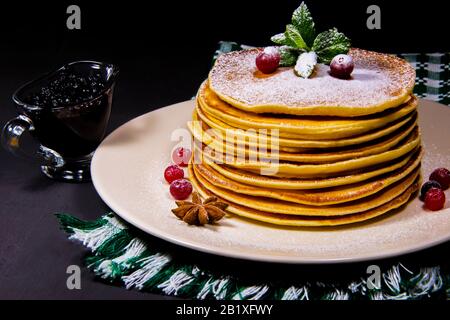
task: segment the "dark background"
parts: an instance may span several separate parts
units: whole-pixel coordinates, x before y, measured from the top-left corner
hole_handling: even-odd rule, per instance
[[[189,99],[206,76],[211,64],[211,58],[219,41],[223,40],[259,46],[270,45],[270,36],[283,31],[293,11],[300,4],[299,0],[276,0],[168,1],[66,1],[16,1],[2,3],[0,10],[0,75],[7,86],[0,96],[1,108],[8,108],[11,93],[20,84],[69,61],[84,59],[106,61],[119,64],[122,71],[116,95],[116,106],[112,121],[114,127],[117,113],[125,113],[129,119],[150,109]],[[418,2],[404,0],[394,1],[361,0],[353,1],[309,0],[308,5],[316,23],[316,28],[319,32],[335,26],[351,39],[354,46],[384,52],[425,52],[450,51],[448,10],[442,0],[430,0]],[[71,4],[78,4],[81,9],[81,30],[67,30],[66,25],[66,7]],[[381,30],[369,30],[366,26],[367,15],[366,10],[372,3],[381,7]]]
[[[118,64],[122,70],[116,89],[113,110],[109,127],[110,131],[131,118],[160,107],[189,99],[206,76],[211,64],[211,58],[220,40],[228,40],[251,45],[264,46],[270,44],[270,36],[283,31],[299,1],[228,1],[44,1],[32,2],[16,1],[0,4],[0,126],[16,114],[10,97],[18,86],[69,61],[84,59],[102,60]],[[14,158],[1,149],[0,157],[0,298],[156,298],[160,296],[145,295],[93,281],[93,275],[83,268],[82,291],[67,291],[65,270],[69,264],[80,264],[84,253],[80,248],[70,243],[59,229],[52,212],[67,212],[86,219],[93,219],[108,211],[91,184],[71,184],[54,182],[42,176],[37,166]],[[443,1],[433,0],[423,1],[419,4],[409,1],[324,1],[313,0],[307,1],[319,32],[335,26],[353,40],[353,46],[387,52],[430,52],[450,50],[448,9],[443,6]],[[168,246],[179,255],[208,264],[213,269],[222,268],[245,276],[266,278],[288,273],[289,267],[307,279],[317,276],[323,277],[356,279],[365,272],[368,263],[337,267],[290,267],[248,263],[211,257]],[[431,265],[439,264],[448,252],[448,244],[401,259],[415,263],[426,261]],[[78,4],[81,8],[82,29],[69,31],[66,27],[66,7],[71,4]],[[372,3],[381,6],[381,30],[367,30],[366,25],[366,7]],[[378,263],[389,264],[399,261],[395,259]]]

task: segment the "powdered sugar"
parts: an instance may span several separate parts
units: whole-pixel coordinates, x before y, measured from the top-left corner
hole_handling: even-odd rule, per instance
[[[264,50],[263,50],[265,54],[272,55],[279,55],[279,51],[278,51],[277,47],[271,46],[264,48]]]
[[[309,79],[304,79],[295,75],[292,68],[279,68],[273,75],[263,76],[258,74],[255,64],[255,59],[260,49],[251,49],[225,54],[219,57],[209,76],[210,87],[219,94],[250,106],[271,105],[280,105],[289,107],[322,106],[368,107],[381,104],[413,89],[415,78],[415,71],[406,61],[392,56],[353,48],[350,53],[354,60],[355,66],[351,80],[343,80],[332,77],[329,73],[329,66],[322,64],[317,64],[315,73]]]

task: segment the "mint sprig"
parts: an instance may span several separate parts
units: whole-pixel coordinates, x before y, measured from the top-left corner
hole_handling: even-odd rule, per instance
[[[336,28],[334,28],[327,31],[320,33],[315,39],[311,50],[315,52],[318,56],[322,63],[329,64],[335,55],[341,54],[345,54],[349,51],[351,44],[350,39],[346,37],[343,33],[338,32]]]
[[[291,66],[302,67],[301,65],[303,60],[297,63],[300,55],[305,52],[315,52],[319,61],[328,65],[336,54],[345,54],[349,51],[351,44],[350,40],[342,33],[338,32],[336,28],[325,31],[316,36],[315,24],[309,10],[303,1],[298,8],[294,11],[291,20],[291,24],[286,25],[286,32],[271,36],[271,41],[281,46],[279,48],[281,57],[280,66]],[[295,73],[302,75],[309,74],[308,77],[312,72],[310,73]],[[309,60],[308,68],[312,67]]]
[[[297,50],[292,48],[293,47],[285,46],[281,46],[280,48],[279,46],[280,60],[280,66],[285,67],[293,66],[296,62],[299,54]]]
[[[302,50],[308,50],[309,52],[309,48],[303,38],[300,32],[294,25],[290,24],[286,26],[285,36],[286,38],[286,45]]]
[[[303,1],[301,4],[293,13],[291,21],[293,25],[297,28],[301,34],[304,41],[310,48],[313,44],[314,38],[316,34],[315,28],[315,24],[312,18],[311,14],[309,10]]]

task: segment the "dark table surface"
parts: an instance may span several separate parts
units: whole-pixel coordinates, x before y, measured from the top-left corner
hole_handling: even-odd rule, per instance
[[[15,299],[144,299],[167,298],[159,295],[130,291],[98,281],[86,268],[82,267],[82,290],[68,290],[66,286],[66,268],[72,264],[81,265],[85,252],[82,247],[69,241],[59,227],[53,214],[57,212],[69,213],[83,219],[95,219],[109,210],[96,192],[91,183],[76,184],[56,182],[43,176],[36,165],[18,159],[0,150],[0,298]],[[116,90],[109,131],[139,115],[164,106],[189,99],[207,74],[214,49],[212,45],[201,50],[186,61],[165,58],[154,52],[144,52],[145,59],[118,58],[113,61],[121,66],[121,74]],[[174,251],[177,257],[205,265],[207,268],[219,270],[249,279],[277,280],[295,275],[307,279],[358,279],[372,262],[334,266],[292,266],[256,263],[210,256],[156,241],[163,247]],[[106,58],[101,54],[86,55],[72,50],[70,54],[60,55],[59,51],[43,52],[2,52],[0,62],[0,125],[16,115],[10,96],[14,90],[25,81],[29,80],[68,61],[87,58],[101,60]],[[399,258],[375,262],[384,268],[400,261],[407,265],[422,266],[434,266],[448,262],[449,243],[431,249]]]

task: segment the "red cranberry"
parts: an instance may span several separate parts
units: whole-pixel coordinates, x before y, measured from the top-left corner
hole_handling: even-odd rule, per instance
[[[192,192],[193,188],[191,183],[188,180],[184,179],[180,179],[173,181],[170,185],[170,192],[173,197],[177,200],[183,200],[187,199]]]
[[[445,193],[440,189],[436,188],[433,188],[429,189],[425,196],[425,206],[430,210],[435,211],[439,210],[443,208],[446,200]]]
[[[256,58],[256,65],[259,71],[260,71],[265,74],[269,74],[275,72],[279,66],[280,61],[281,57],[279,51],[276,47],[267,47],[262,51],[260,52]]]
[[[420,193],[420,198],[423,202],[424,201],[426,193],[428,192],[428,190],[434,187],[442,190],[442,187],[438,182],[434,181],[427,181],[422,185]]]
[[[179,166],[175,165],[171,165],[167,167],[164,172],[164,176],[165,180],[169,183],[171,183],[175,180],[184,178],[184,171]]]
[[[188,164],[192,154],[190,149],[181,147],[179,147],[175,149],[172,154],[172,159],[175,164],[184,167],[186,167]]]
[[[437,181],[441,186],[443,190],[446,190],[450,185],[450,172],[448,169],[444,168],[438,168],[432,172],[429,179],[433,181]]]
[[[343,54],[339,54],[334,57],[331,62],[330,67],[330,71],[331,75],[338,78],[345,79],[349,78],[354,68],[354,65],[352,57],[348,55]]]

